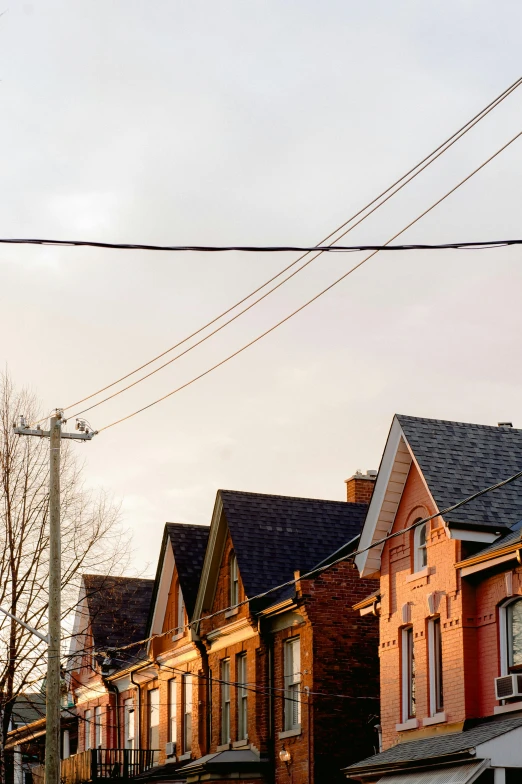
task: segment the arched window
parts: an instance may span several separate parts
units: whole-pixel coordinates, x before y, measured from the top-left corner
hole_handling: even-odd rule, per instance
[[[239,584],[237,560],[234,552],[230,557],[229,563],[230,585],[230,605],[233,606],[237,604],[239,600]]]
[[[422,571],[427,565],[427,548],[426,544],[427,528],[427,524],[425,523],[414,529],[414,535],[413,539],[414,543],[414,572]]]

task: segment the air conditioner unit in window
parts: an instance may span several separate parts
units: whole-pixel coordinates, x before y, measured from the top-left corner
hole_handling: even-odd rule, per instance
[[[514,698],[522,698],[522,674],[512,674],[505,676],[499,677],[495,679],[495,685],[496,699],[499,700]]]
[[[175,756],[176,752],[176,742],[168,742],[167,741],[165,749],[167,758],[168,757]]]

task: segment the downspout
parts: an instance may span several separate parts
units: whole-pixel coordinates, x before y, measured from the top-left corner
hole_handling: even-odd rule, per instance
[[[104,684],[108,691],[113,693],[115,696],[116,725],[116,741],[115,748],[120,748],[121,735],[120,728],[120,717],[119,696],[120,692],[116,684],[108,681],[104,678],[101,678]],[[108,742],[106,746],[109,746]]]
[[[275,774],[276,762],[275,758],[274,711],[273,687],[274,683],[273,648],[273,635],[269,632],[265,632],[262,627],[262,619],[258,616],[258,633],[260,638],[265,644],[267,651],[267,666],[268,718],[268,747],[269,757],[272,762],[270,767],[272,780],[275,781]]]
[[[211,714],[209,696],[209,692],[212,688],[212,683],[210,679],[210,670],[208,660],[208,654],[205,645],[197,635],[193,631],[193,641],[199,651],[200,651],[204,676],[207,686],[206,702],[207,702],[205,713],[206,713],[205,740],[204,746],[201,753],[204,755],[209,753],[211,745]],[[198,724],[200,719],[198,710]],[[199,710],[199,699],[198,701],[198,708]]]
[[[134,681],[134,677],[135,673],[150,666],[150,662],[148,662],[143,665],[135,670],[131,671],[130,678],[131,683],[137,688],[137,705],[138,719],[137,723],[138,733],[138,749],[141,748],[142,738],[141,729],[142,731],[142,720],[141,697],[141,692],[140,685]]]

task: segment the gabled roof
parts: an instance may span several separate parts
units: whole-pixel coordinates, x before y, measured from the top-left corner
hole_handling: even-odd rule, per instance
[[[509,427],[498,427],[397,415],[393,419],[360,542],[361,548],[365,548],[388,534],[392,527],[412,462],[417,466],[436,509],[442,510],[460,500],[521,470],[522,466],[522,430]],[[444,520],[448,533],[456,538],[467,538],[478,541],[491,542],[522,518],[522,481],[516,481],[498,490],[485,495],[444,516]],[[356,557],[361,576],[371,576],[379,571],[382,544]]]
[[[149,579],[107,576],[103,575],[83,575],[91,628],[95,650],[103,650],[128,644],[144,638],[154,582]]]
[[[397,415],[400,425],[438,508],[443,509],[459,500],[522,470],[522,429],[437,420]],[[522,518],[522,481],[519,480],[477,499],[447,515],[445,519],[448,524],[472,527],[509,527]]]
[[[504,734],[522,727],[522,717],[494,719],[457,733],[447,733],[435,735],[425,738],[397,744],[383,752],[358,762],[343,770],[347,775],[355,777],[365,773],[379,773],[383,775],[387,770],[396,769],[401,763],[406,771],[408,763],[427,763],[435,761],[441,764],[445,762],[459,758],[474,758],[476,747]]]
[[[179,582],[189,619],[193,614],[198,588],[209,535],[210,526],[180,523],[166,523],[164,531],[156,575],[147,628],[147,634],[156,634],[162,631],[168,599],[175,567],[178,573]]]
[[[12,718],[13,724],[19,727],[36,721],[46,715],[46,698],[44,693],[39,692],[33,693],[21,693],[15,699],[12,711]]]
[[[209,535],[209,526],[201,525],[174,523],[166,523],[166,529],[172,546],[180,584],[189,619],[193,612]]]
[[[254,596],[294,577],[294,570],[309,571],[360,533],[368,506],[363,504],[225,490],[218,490],[208,549],[203,569],[202,582],[195,611],[210,607],[222,554],[226,528],[230,531],[241,577],[247,596]],[[287,597],[289,592],[284,590],[272,593],[267,598],[268,605]]]

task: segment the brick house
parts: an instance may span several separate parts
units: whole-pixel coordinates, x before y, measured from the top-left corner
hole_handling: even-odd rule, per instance
[[[514,482],[400,535],[402,530],[466,497],[519,471],[522,466],[522,431],[508,426],[495,427],[400,416],[393,420],[361,539],[361,548],[370,548],[355,558],[362,578],[379,578],[379,590],[354,606],[363,614],[379,614],[382,752],[346,768],[345,776],[365,783],[435,784],[444,782],[509,784],[522,781],[522,681],[518,684],[516,673],[522,670],[522,570],[520,566],[522,505],[520,482]],[[391,533],[400,534],[375,547],[370,545]]]
[[[374,477],[359,475],[348,482],[349,503],[220,490],[217,495],[194,613],[194,635],[202,654],[203,702],[206,696],[207,720],[197,726],[206,730],[205,743],[196,743],[194,759],[178,771],[189,782],[235,779],[245,784],[255,781],[300,784],[341,780],[339,768],[376,747],[374,725],[378,719],[377,625],[371,616],[362,617],[350,608],[376,586],[375,580],[360,580],[354,565],[345,562],[261,598],[254,597],[355,549],[368,505],[358,501],[357,485],[367,501]]]

